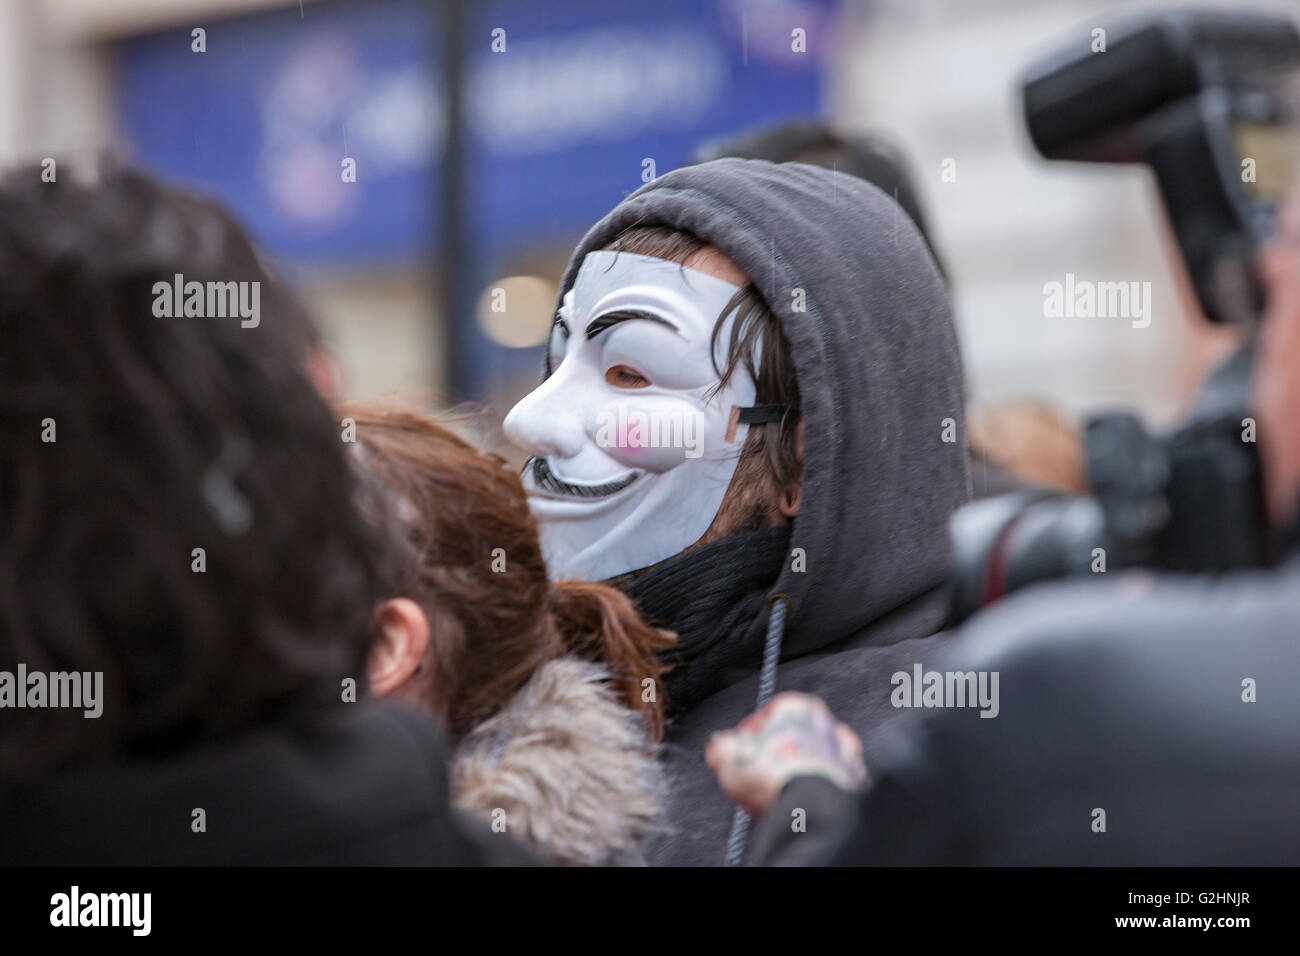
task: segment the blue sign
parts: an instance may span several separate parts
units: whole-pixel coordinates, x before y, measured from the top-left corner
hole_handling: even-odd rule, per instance
[[[124,41],[119,48],[120,124],[139,161],[170,178],[194,183],[224,200],[269,251],[290,260],[315,263],[429,262],[439,237],[439,165],[446,132],[440,68],[439,5],[415,0],[315,3],[219,21],[163,32]],[[575,242],[585,229],[646,179],[682,164],[701,140],[777,119],[817,115],[822,101],[822,68],[835,10],[831,0],[659,0],[642,6],[591,0],[490,0],[467,5],[468,212],[476,283],[489,282],[521,250]],[[529,360],[469,337],[475,380],[499,365]]]
[[[432,5],[411,0],[379,0],[361,4],[315,4],[247,17],[202,24],[204,53],[188,27],[125,41],[119,52],[121,124],[140,162],[170,177],[193,182],[222,198],[272,253],[307,261],[392,259],[427,248],[436,232],[434,162],[440,143],[436,87],[432,83],[434,34]],[[356,161],[356,182],[344,182],[344,160]]]
[[[829,39],[832,9],[828,3],[803,0],[708,2],[701,0],[660,0],[646,5],[581,2],[542,4],[500,1],[475,8],[482,51],[476,56],[469,85],[474,142],[482,163],[476,194],[476,221],[482,222],[487,243],[495,249],[537,233],[574,238],[647,177],[680,166],[703,139],[785,117],[807,117],[820,112],[822,52]],[[492,54],[487,47],[494,29],[502,31],[505,51]]]

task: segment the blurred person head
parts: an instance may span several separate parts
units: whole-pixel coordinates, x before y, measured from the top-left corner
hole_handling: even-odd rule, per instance
[[[264,722],[309,722],[340,702],[340,681],[363,669],[376,582],[367,527],[356,513],[354,485],[331,413],[305,371],[315,336],[304,312],[270,272],[245,234],[216,203],[107,164],[88,182],[62,172],[57,182],[43,182],[40,168],[19,169],[0,180],[0,522],[0,669],[103,674],[102,716],[85,720],[80,710],[10,710],[0,725],[0,754],[7,772],[28,776],[72,762],[158,756],[232,738]],[[158,305],[181,276],[186,284],[245,283],[259,295],[260,314],[251,327],[237,316],[177,313]]]
[[[932,256],[941,276],[946,277],[945,267],[935,248],[920,202],[910,164],[897,146],[881,133],[842,134],[821,120],[797,120],[763,127],[707,141],[698,147],[692,157],[695,162],[705,162],[725,157],[768,160],[775,163],[796,162],[810,164],[848,174],[871,183],[893,198],[916,227]]]
[[[498,455],[485,454],[430,418],[408,410],[346,405],[341,414],[356,422],[358,465],[376,493],[389,501],[397,525],[381,530],[391,546],[385,549],[380,592],[385,598],[374,611],[368,671],[373,692],[403,698],[437,719],[455,742],[495,714],[548,662],[568,655],[601,664],[614,681],[626,706],[643,714],[654,737],[662,733],[662,690],[645,700],[643,680],[657,680],[664,669],[655,654],[672,643],[672,634],[643,624],[626,595],[603,585],[567,580],[550,583],[537,532],[520,479]],[[374,512],[379,521],[387,520],[388,510]]]

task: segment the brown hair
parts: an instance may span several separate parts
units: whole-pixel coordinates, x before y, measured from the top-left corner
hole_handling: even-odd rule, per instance
[[[629,706],[644,713],[655,740],[662,737],[664,699],[658,650],[674,643],[673,633],[646,625],[627,596],[608,586],[576,581],[549,582],[536,527],[520,478],[499,455],[483,453],[429,417],[406,410],[352,405],[341,411],[355,422],[362,469],[394,508],[399,526],[388,534],[392,548],[382,564],[381,595],[414,599],[426,612],[435,661],[432,693],[434,706],[455,741],[505,704],[545,662],[572,654],[604,665]],[[642,681],[655,680],[654,700],[643,702]]]
[[[796,431],[801,417],[799,394],[792,351],[779,320],[752,282],[748,282],[730,299],[716,322],[711,343],[716,355],[726,316],[736,313],[726,348],[726,364],[718,369],[720,390],[742,366],[756,385],[756,405],[784,405],[790,410],[780,421],[749,426],[746,443],[726,495],[712,524],[695,546],[784,522],[777,509],[778,498],[796,496],[803,475]],[[632,226],[620,233],[607,249],[650,256],[682,264],[710,244],[692,233],[669,226]]]

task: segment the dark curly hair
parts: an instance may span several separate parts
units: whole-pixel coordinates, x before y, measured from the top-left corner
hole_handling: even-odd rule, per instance
[[[158,756],[231,737],[270,720],[306,721],[341,703],[343,678],[363,683],[368,624],[377,581],[369,532],[356,510],[353,483],[337,424],[304,370],[314,336],[307,315],[270,272],[242,230],[213,202],[124,168],[104,166],[95,181],[42,181],[41,168],[22,169],[0,178],[0,670],[103,672],[103,717],[85,720],[81,710],[7,710],[0,721],[0,773],[27,778],[67,764],[91,760]],[[260,324],[245,328],[238,317],[156,317],[153,286],[178,274],[196,282],[260,282]]]

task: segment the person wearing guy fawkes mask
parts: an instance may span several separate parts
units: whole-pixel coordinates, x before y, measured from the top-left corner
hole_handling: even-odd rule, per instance
[[[927,248],[906,214],[880,190],[854,177],[807,165],[724,159],[668,173],[627,198],[583,237],[566,271],[542,383],[506,416],[505,434],[532,455],[523,472],[553,575],[613,581],[632,595],[650,622],[678,632],[665,689],[671,721],[664,754],[673,798],[667,817],[673,831],[648,849],[651,863],[716,864],[743,861],[747,821],[733,815],[704,760],[705,743],[779,689],[819,693],[862,737],[869,762],[881,727],[892,717],[890,674],[923,660],[943,620],[948,518],[969,496],[960,358],[947,294]]]

